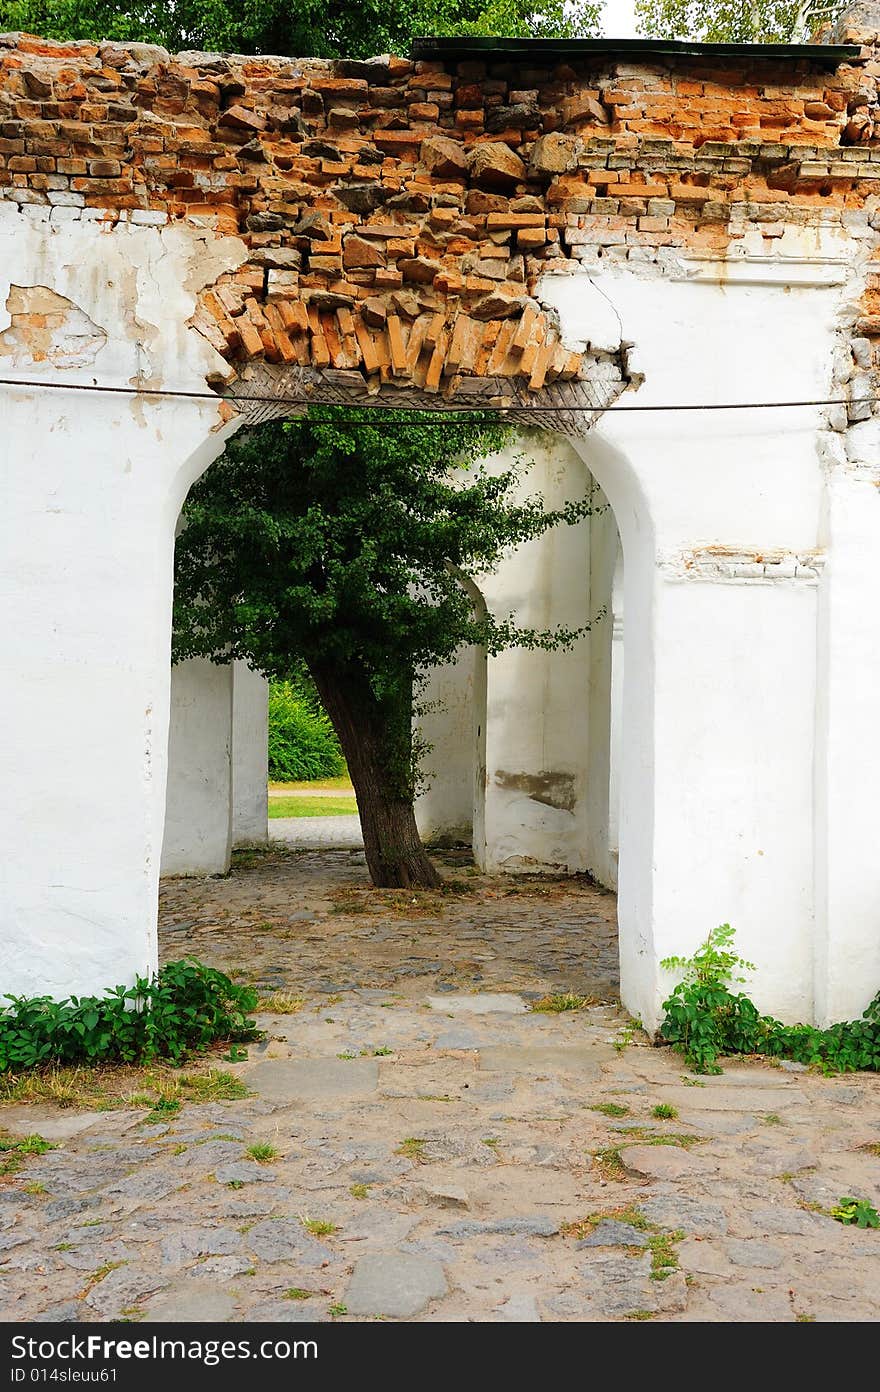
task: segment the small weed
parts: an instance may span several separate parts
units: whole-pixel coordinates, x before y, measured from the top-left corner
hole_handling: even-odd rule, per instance
[[[663,1281],[675,1270],[679,1267],[678,1255],[674,1249],[674,1244],[683,1240],[685,1235],[680,1229],[670,1232],[656,1233],[649,1237],[648,1246],[651,1256],[651,1279]]]
[[[139,1307],[135,1306],[124,1307],[121,1313],[121,1320],[124,1322],[141,1322],[145,1317],[146,1311]]]
[[[532,1004],[531,1009],[533,1013],[560,1013],[580,1010],[595,1002],[594,998],[570,993],[547,995]]]
[[[341,1303],[330,1304],[329,1311],[330,1316],[335,1319],[345,1315],[348,1313],[347,1306]]]
[[[693,1078],[686,1075],[680,1075],[680,1079],[683,1085],[691,1087],[704,1087],[707,1085],[703,1081],[697,1078]]]
[[[816,1322],[816,1316],[814,1315],[803,1313],[795,1313],[795,1322]]]
[[[34,1181],[24,1186],[24,1192],[30,1195],[37,1195],[46,1194],[47,1192],[45,1185],[38,1181]]]
[[[233,1190],[237,1190],[244,1187],[244,1181],[238,1179],[234,1179],[227,1182],[226,1187],[227,1187]]]
[[[8,1175],[16,1173],[23,1165],[27,1156],[38,1155],[57,1148],[54,1144],[35,1134],[22,1138],[17,1138],[6,1135],[0,1136],[0,1175]]]
[[[637,1309],[623,1315],[623,1318],[628,1321],[645,1321],[655,1319],[655,1312],[650,1311],[643,1309]]]
[[[286,1290],[283,1295],[283,1298],[296,1301],[300,1301],[309,1299],[316,1293],[302,1288],[293,1287]]]
[[[840,1223],[847,1225],[853,1225],[861,1229],[875,1229],[880,1228],[880,1216],[875,1207],[867,1200],[846,1196],[839,1199],[837,1205],[830,1210],[830,1216]]]
[[[395,1151],[396,1154],[418,1161],[424,1160],[423,1151],[427,1142],[421,1138],[410,1137],[404,1139],[400,1144]]]
[[[612,1118],[620,1118],[629,1114],[630,1109],[627,1106],[610,1102],[605,1102],[591,1105],[589,1109]]]
[[[255,1009],[260,1012],[282,1015],[294,1014],[301,1010],[304,1004],[304,998],[295,996],[286,992],[276,992],[259,996]]]
[[[481,1138],[481,1143],[488,1147],[493,1148],[498,1146],[500,1142],[499,1138],[489,1137]]]
[[[622,1160],[619,1149],[615,1148],[605,1148],[593,1153],[594,1164],[603,1178],[619,1182],[625,1182],[628,1177],[627,1172]]]
[[[652,1146],[674,1146],[686,1148],[703,1143],[705,1138],[688,1133],[657,1133],[640,1124],[620,1129],[620,1134],[630,1137],[642,1144]]]
[[[163,1095],[155,1102],[151,1111],[145,1119],[146,1124],[160,1123],[168,1118],[177,1114],[181,1108],[181,1102],[179,1098]]]
[[[189,1147],[185,1144],[182,1143],[177,1145],[173,1148],[172,1155],[178,1155],[186,1152]]]
[[[341,1053],[337,1054],[337,1058],[348,1061],[356,1059],[358,1055],[350,1051],[346,1051]]]
[[[53,1249],[60,1252],[72,1250],[74,1246],[74,1244],[68,1242],[64,1242],[56,1245]]]
[[[364,1052],[371,1052],[372,1056],[379,1057],[388,1056],[392,1055],[394,1051],[390,1048],[385,1046]]]
[[[767,1113],[762,1116],[761,1120],[764,1124],[773,1126],[778,1125],[782,1125],[782,1119],[777,1113]]]
[[[236,1063],[248,1060],[248,1051],[240,1046],[233,1044],[227,1053],[221,1056],[226,1061]]]
[[[880,1142],[868,1142],[856,1148],[862,1151],[869,1153],[880,1158]]]
[[[562,1236],[582,1239],[590,1235],[600,1222],[607,1220],[624,1223],[641,1231],[650,1231],[651,1227],[639,1209],[631,1206],[625,1206],[590,1214],[586,1218],[562,1224],[559,1231]]]
[[[276,1160],[279,1156],[279,1152],[276,1147],[267,1142],[257,1142],[247,1148],[247,1154],[255,1161],[259,1163],[268,1163]]]
[[[114,1262],[111,1261],[104,1264],[91,1274],[87,1279],[86,1285],[80,1293],[80,1299],[88,1294],[90,1290],[114,1270],[126,1264],[123,1260]]]
[[[656,1104],[652,1109],[651,1114],[654,1118],[673,1120],[678,1118],[678,1112],[676,1108],[670,1104],[664,1103]]]
[[[320,1237],[332,1235],[338,1231],[338,1225],[330,1221],[317,1219],[301,1218],[302,1226],[313,1236]]]
[[[352,1197],[359,1200],[367,1199],[369,1192],[369,1185],[362,1183],[356,1183],[351,1185],[349,1191]]]

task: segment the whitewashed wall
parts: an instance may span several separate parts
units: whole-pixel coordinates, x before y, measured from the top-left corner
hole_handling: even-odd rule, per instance
[[[268,742],[268,684],[262,674],[254,671],[242,660],[233,664],[232,761],[232,847],[266,844],[268,838],[267,754]]]
[[[161,864],[161,874],[195,876],[225,873],[229,869],[233,839],[233,664],[218,665],[200,658],[173,665],[171,677],[171,697],[165,825]]]
[[[64,995],[130,982],[156,963],[156,910],[164,818],[170,684],[170,627],[174,530],[183,497],[191,483],[224,447],[219,407],[209,402],[73,394],[22,387],[0,391],[0,467],[4,483],[0,520],[0,716],[0,843],[3,847],[0,899],[3,991]],[[71,301],[101,331],[61,345],[61,363],[4,357],[3,376],[125,385],[139,381],[198,390],[220,360],[186,325],[199,287],[243,256],[239,242],[208,241],[189,228],[162,229],[125,224],[99,232],[89,222],[41,221],[49,208],[30,209],[0,204],[0,332],[7,326],[10,287],[47,287]]]
[[[874,695],[880,687],[876,555],[880,544],[875,431],[801,407],[786,411],[607,413],[587,438],[539,445],[553,496],[590,472],[613,506],[626,564],[619,885],[623,996],[628,1007],[654,1025],[667,987],[658,960],[693,948],[715,923],[730,920],[744,954],[756,961],[755,1000],[787,1019],[822,1019],[859,1010],[878,987],[880,883],[871,798],[880,768]],[[165,803],[172,559],[175,522],[188,487],[219,452],[230,430],[214,402],[62,394],[23,385],[0,397],[4,506],[0,519],[0,690],[3,874],[0,883],[4,989],[65,994],[123,982],[154,964],[157,885]],[[727,257],[645,270],[583,261],[582,275],[544,278],[542,297],[555,304],[571,347],[633,345],[644,385],[621,405],[823,398],[834,386],[835,347],[851,332],[862,248],[833,230],[788,230],[770,243],[751,233]],[[67,301],[63,330],[47,361],[27,352],[26,333],[3,363],[5,376],[199,389],[220,360],[187,326],[198,287],[244,257],[242,245],[187,228],[121,225],[112,230],[6,204],[0,210],[0,334],[10,318],[1,306]],[[603,818],[586,810],[607,784],[595,686],[608,657],[584,643],[567,656],[505,654],[489,675],[484,841],[495,864],[588,865]],[[534,623],[573,622],[611,581],[611,532],[601,557],[585,532],[527,549],[501,590]],[[542,800],[539,779],[548,774],[553,798]]]

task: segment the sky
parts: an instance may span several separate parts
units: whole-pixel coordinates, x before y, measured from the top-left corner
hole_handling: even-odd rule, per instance
[[[602,15],[602,30],[604,35],[611,38],[630,38],[637,37],[635,18],[634,0],[605,0],[604,9]]]

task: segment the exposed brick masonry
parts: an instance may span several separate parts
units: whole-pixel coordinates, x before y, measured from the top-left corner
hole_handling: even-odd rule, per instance
[[[300,368],[365,392],[393,384],[459,397],[512,388],[535,391],[589,377],[596,364],[560,343],[553,315],[534,298],[541,273],[607,261],[667,262],[683,251],[720,254],[754,225],[771,244],[791,224],[827,223],[880,193],[876,34],[860,34],[860,58],[833,71],[799,60],[677,58],[624,62],[594,55],[554,68],[471,61],[450,66],[389,57],[361,63],[167,53],[147,46],[56,44],[26,36],[0,36],[0,194],[55,222],[76,218],[151,224],[184,218],[245,240],[249,261],[202,294],[194,323],[237,372],[248,361]],[[880,332],[880,288],[869,286],[861,333]]]

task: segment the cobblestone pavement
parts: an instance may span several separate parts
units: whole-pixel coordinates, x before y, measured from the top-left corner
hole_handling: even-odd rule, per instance
[[[13,1135],[41,1134],[58,1145],[0,1181],[0,1306],[5,1320],[279,1320],[566,1321],[654,1319],[669,1321],[876,1320],[880,1314],[880,1233],[843,1227],[826,1213],[844,1194],[880,1200],[876,1147],[880,1139],[880,1095],[876,1076],[824,1078],[794,1068],[738,1063],[717,1078],[695,1079],[669,1050],[652,1048],[611,1000],[614,899],[580,882],[488,882],[447,865],[476,891],[425,897],[415,904],[369,892],[358,857],[276,854],[244,856],[229,879],[167,883],[162,902],[166,957],[189,951],[250,976],[261,987],[305,996],[297,1013],[260,1016],[268,1036],[241,1061],[219,1063],[251,1089],[242,1100],[191,1104],[160,1121],[133,1104],[111,1112],[4,1105],[0,1125]],[[533,1012],[527,1004],[549,990],[590,992],[603,1002],[556,1015]]]

